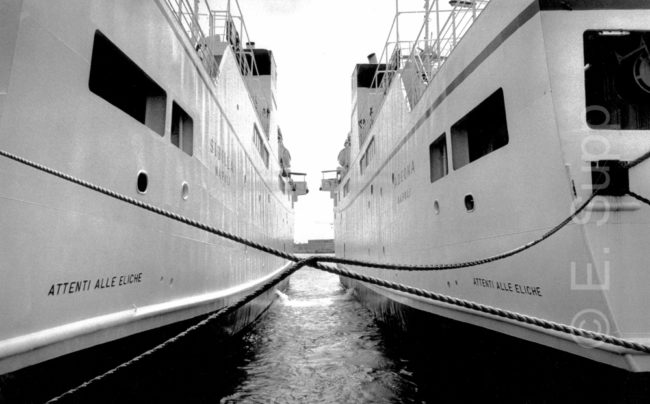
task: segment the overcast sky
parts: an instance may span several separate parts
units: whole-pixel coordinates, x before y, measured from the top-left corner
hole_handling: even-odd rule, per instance
[[[258,48],[273,50],[278,72],[278,107],[285,144],[292,154],[292,171],[307,172],[310,192],[307,196],[301,197],[296,205],[295,240],[301,242],[317,238],[331,238],[333,234],[332,222],[333,218],[332,202],[328,193],[318,191],[322,170],[336,169],[338,154],[350,129],[351,99],[350,77],[356,63],[366,63],[367,55],[374,52],[380,56],[395,14],[396,0],[239,0],[250,36]],[[423,10],[424,0],[400,0],[400,10]],[[410,25],[415,35],[422,24],[422,17],[418,15],[418,21]]]

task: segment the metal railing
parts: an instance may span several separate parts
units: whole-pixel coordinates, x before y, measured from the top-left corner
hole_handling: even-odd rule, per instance
[[[270,101],[263,98],[262,91],[252,91],[251,86],[260,86],[257,78],[259,71],[257,67],[251,40],[246,27],[241,9],[237,1],[225,0],[165,0],[173,15],[182,28],[197,53],[210,77],[216,81],[218,77],[221,54],[217,54],[214,47],[217,43],[221,43],[231,48],[252,100],[257,114],[268,137]]]
[[[211,77],[216,80],[219,66],[218,61],[211,49],[207,45],[207,37],[199,21],[199,2],[195,2],[192,6],[188,0],[166,0],[168,6],[185,33],[190,42],[194,47],[206,70]],[[206,0],[202,0],[205,5],[209,9]]]
[[[394,77],[398,72],[402,72],[402,77],[410,108],[414,107],[421,98],[429,83],[491,0],[455,0],[449,1],[449,6],[443,6],[439,0],[432,0],[432,2],[426,1],[424,11],[397,12],[395,16],[379,61],[378,67],[373,78],[372,88],[383,89],[384,96]],[[424,22],[415,40],[407,41],[400,39],[400,19],[407,15],[423,15]],[[382,102],[383,98],[377,102]]]

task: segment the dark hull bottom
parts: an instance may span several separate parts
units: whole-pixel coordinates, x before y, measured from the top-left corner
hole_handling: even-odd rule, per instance
[[[184,391],[190,383],[197,383],[197,380],[183,380],[184,376],[196,379],[196,375],[191,376],[192,368],[200,362],[212,361],[217,365],[228,353],[228,345],[233,338],[244,332],[258,320],[277,298],[274,288],[243,307],[227,318],[209,324],[135,364],[114,374],[71,396],[64,402],[136,402],[144,400],[152,402],[178,401],[192,396],[191,391]],[[206,315],[134,335],[57,358],[11,373],[0,376],[0,403],[43,402],[119,365],[165,341],[204,319]],[[143,384],[152,384],[151,389],[144,388],[148,395],[142,398]],[[211,379],[204,383],[215,383],[215,375],[202,375]],[[288,285],[287,279],[277,289],[284,290]],[[180,395],[176,397],[169,391],[177,391]]]
[[[501,401],[538,402],[594,401],[599,402],[646,402],[650,395],[650,375],[632,373],[527,341],[472,325],[445,318],[398,303],[356,281],[341,277],[341,283],[348,288],[353,286],[355,297],[372,312],[380,325],[386,341],[386,349],[393,351],[408,361],[414,371],[413,377],[425,396],[433,401],[449,402],[483,401],[496,398]]]

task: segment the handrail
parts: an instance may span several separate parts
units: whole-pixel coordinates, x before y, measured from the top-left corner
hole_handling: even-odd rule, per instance
[[[167,4],[173,15],[174,15],[186,34],[187,37],[195,48],[198,55],[211,78],[216,80],[218,73],[218,64],[214,54],[211,49],[207,46],[207,38],[198,20],[198,10],[193,9],[188,0],[166,0]]]
[[[231,48],[248,91],[259,119],[268,137],[268,105],[271,100],[259,100],[263,93],[250,87],[259,85],[258,77],[259,73],[252,45],[239,3],[235,0],[235,8],[231,7],[231,0],[228,0],[223,9],[214,9],[209,5],[217,0],[194,0],[194,5],[190,4],[190,0],[165,0],[169,9],[178,22],[197,53],[209,75],[215,82],[218,78],[219,68],[219,58],[211,47],[216,42],[222,42]]]
[[[407,69],[408,76],[403,78],[409,103],[411,109],[418,103],[429,83],[451,54],[472,25],[487,6],[491,0],[455,0],[449,1],[450,7],[441,7],[440,0],[426,0],[425,11],[397,12],[394,18],[377,67],[372,83],[370,88],[383,89],[384,97],[396,73]],[[407,14],[424,14],[424,21],[415,40],[406,41],[400,39],[398,18]],[[433,38],[430,37],[431,14],[435,19],[434,23]],[[375,100],[379,104],[383,103],[383,97]],[[372,122],[367,129],[371,130]],[[394,36],[395,40],[390,39]]]

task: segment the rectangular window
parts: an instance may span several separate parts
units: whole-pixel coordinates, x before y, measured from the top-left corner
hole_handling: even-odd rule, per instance
[[[650,130],[650,51],[648,47],[650,43],[650,31],[602,31],[585,31],[584,36],[586,118],[588,125],[593,129],[628,130]]]
[[[360,172],[362,176],[364,172],[365,172],[365,170],[370,163],[373,159],[375,154],[375,147],[374,138],[372,138],[369,143],[365,151],[360,160]]]
[[[164,136],[166,104],[166,92],[156,83],[123,52],[100,32],[96,30],[95,34],[90,67],[89,89],[93,92],[160,135]]]
[[[429,148],[430,166],[430,181],[432,183],[445,176],[448,174],[448,163],[446,141],[446,134],[443,133],[440,137],[431,144]]]
[[[349,181],[348,179],[344,185],[343,190],[343,197],[346,197],[349,193]]]
[[[265,145],[258,129],[256,125],[254,125],[253,141],[255,146],[259,153],[267,169],[269,165],[269,153]]]
[[[190,156],[193,155],[193,119],[175,102],[173,102],[172,115],[171,140],[172,144],[173,144],[181,149]]]
[[[508,135],[504,96],[503,90],[499,89],[452,126],[451,131],[452,152],[454,169],[458,169],[506,145],[509,141]]]

